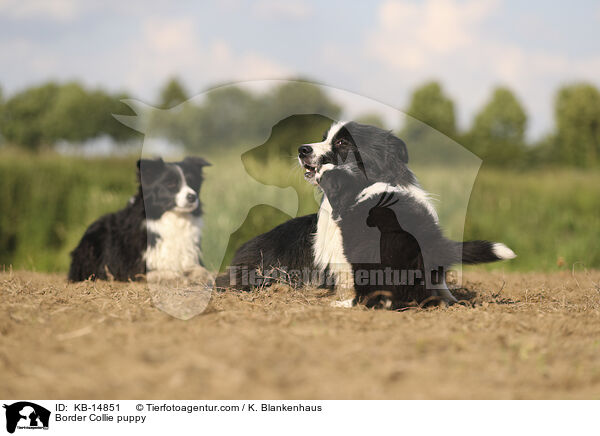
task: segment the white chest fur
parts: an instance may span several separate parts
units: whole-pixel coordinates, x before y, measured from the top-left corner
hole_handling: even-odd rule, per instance
[[[187,213],[181,213],[169,211],[164,213],[159,220],[147,220],[147,230],[158,235],[154,247],[149,246],[144,255],[147,271],[160,270],[167,270],[181,272],[191,269],[199,265],[201,253],[200,247],[202,219]]]
[[[338,287],[353,287],[353,282],[351,279],[352,269],[344,253],[343,243],[341,231],[338,225],[332,217],[331,213],[332,209],[328,200],[324,198],[318,213],[317,231],[315,235],[313,246],[313,250],[315,265],[322,273],[328,267],[333,276]]]

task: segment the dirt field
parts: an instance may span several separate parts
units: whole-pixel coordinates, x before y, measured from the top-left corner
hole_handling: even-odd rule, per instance
[[[0,274],[0,397],[18,399],[116,399],[159,398],[180,399],[303,398],[307,399],[600,398],[600,272],[537,274],[476,272],[466,273],[464,283],[471,290],[454,292],[467,303],[449,308],[417,309],[394,312],[329,307],[332,298],[317,290],[303,293],[282,288],[251,294],[215,293],[207,311],[188,321],[174,319],[154,307],[144,284],[118,283],[97,283],[67,284],[62,276],[21,272]]]

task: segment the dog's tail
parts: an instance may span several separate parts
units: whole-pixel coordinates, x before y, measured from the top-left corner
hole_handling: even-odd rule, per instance
[[[480,240],[473,241],[467,241],[462,243],[462,262],[465,264],[474,264],[492,262],[502,260],[512,259],[516,257],[516,254],[508,247],[505,244]]]

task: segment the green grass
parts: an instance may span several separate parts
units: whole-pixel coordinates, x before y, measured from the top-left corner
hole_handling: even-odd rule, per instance
[[[0,265],[12,265],[16,268],[37,271],[67,271],[69,263],[69,253],[75,246],[88,225],[101,215],[122,208],[135,190],[135,159],[111,159],[89,160],[59,157],[52,155],[34,155],[22,153],[3,153],[0,162]]]
[[[478,174],[471,195],[467,195],[473,173],[425,167],[416,171],[426,189],[442,194],[436,203],[444,229],[452,238],[485,239],[506,242],[518,255],[517,259],[484,267],[511,270],[554,270],[573,267],[600,268],[600,172],[565,169],[538,169],[526,172],[484,168]],[[103,214],[123,207],[136,189],[135,158],[92,159],[67,158],[51,154],[34,155],[3,151],[0,161],[0,265],[37,271],[67,271],[70,253],[89,224]],[[238,154],[207,156],[214,166],[207,168],[202,197],[205,207],[205,225],[203,248],[206,264],[214,270],[228,262],[238,246],[249,238],[265,231],[297,214],[302,215],[315,211],[318,206],[313,190],[304,180],[294,161],[273,161],[260,165],[250,157],[241,160]]]
[[[474,239],[483,238],[505,242],[517,253],[518,258],[506,264],[507,269],[523,271],[530,270],[554,270],[560,268],[559,263],[564,268],[600,268],[600,174],[597,170],[555,169],[537,170],[529,172],[515,172],[503,170],[488,171],[484,169],[477,179],[469,206],[465,226],[465,237]]]

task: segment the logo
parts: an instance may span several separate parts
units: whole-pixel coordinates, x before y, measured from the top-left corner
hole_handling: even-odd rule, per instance
[[[48,430],[49,422],[51,412],[43,407],[31,402],[21,401],[8,405],[2,405],[6,410],[6,428],[9,433],[14,433],[16,429],[41,429]]]

